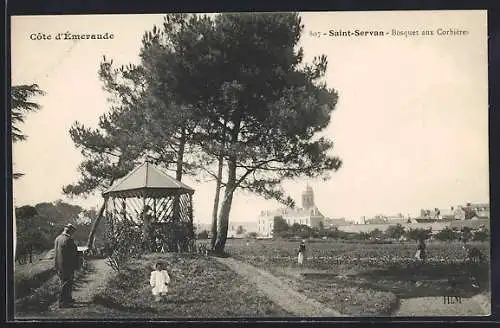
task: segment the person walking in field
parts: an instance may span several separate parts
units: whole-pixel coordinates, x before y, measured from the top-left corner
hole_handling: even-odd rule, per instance
[[[303,261],[304,263],[306,249],[305,240],[302,240],[302,241],[299,246],[298,255],[298,263],[299,265],[303,265]]]
[[[151,272],[150,280],[150,284],[152,288],[152,293],[155,299],[155,301],[159,302],[163,300],[168,292],[168,287],[170,283],[170,277],[167,271],[163,267],[162,263],[157,262],[155,266],[155,270]]]
[[[420,274],[422,265],[425,261],[427,257],[425,239],[424,235],[423,237],[422,235],[419,239],[417,247],[417,251],[415,255],[415,256],[420,263],[417,266],[417,270],[418,274]],[[419,279],[416,283],[416,286],[419,287],[422,283]]]
[[[417,252],[415,256],[418,259],[423,262],[425,261],[427,257],[426,250],[425,238],[420,236],[417,247]]]
[[[74,272],[78,269],[78,256],[77,247],[72,237],[72,236],[76,229],[72,224],[67,224],[64,228],[63,232],[55,239],[55,244],[54,248],[55,252],[55,268],[61,283],[58,298],[58,304],[60,308],[69,307],[73,305],[74,301],[72,298],[72,292],[74,276]]]

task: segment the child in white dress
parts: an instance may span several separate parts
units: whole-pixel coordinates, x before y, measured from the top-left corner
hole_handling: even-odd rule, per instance
[[[157,302],[161,301],[166,295],[168,291],[168,286],[170,282],[170,278],[168,272],[164,270],[161,263],[157,263],[155,266],[155,270],[151,272],[150,284],[152,288],[152,293],[155,298]]]

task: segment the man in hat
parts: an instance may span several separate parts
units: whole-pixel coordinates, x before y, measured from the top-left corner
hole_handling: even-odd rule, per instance
[[[70,307],[73,302],[71,294],[73,285],[74,273],[78,266],[78,262],[77,247],[71,235],[77,230],[72,224],[67,224],[64,228],[63,232],[55,239],[55,267],[61,282],[61,284],[58,301],[60,307]]]

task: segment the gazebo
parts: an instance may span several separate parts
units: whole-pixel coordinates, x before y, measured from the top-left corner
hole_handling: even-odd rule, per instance
[[[116,221],[128,222],[132,225],[142,227],[145,234],[153,228],[156,236],[167,233],[166,229],[173,224],[182,224],[192,230],[193,220],[192,200],[194,189],[168,175],[155,165],[146,161],[103,192],[105,203],[106,218]]]

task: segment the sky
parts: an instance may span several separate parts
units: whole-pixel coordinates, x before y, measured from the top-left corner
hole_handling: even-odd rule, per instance
[[[359,220],[361,216],[398,213],[417,215],[421,208],[444,208],[468,202],[489,202],[488,151],[488,96],[486,11],[392,11],[388,12],[343,12],[301,13],[304,32],[301,42],[307,63],[322,53],[328,57],[327,84],[339,92],[339,100],[328,127],[323,133],[335,141],[334,154],[342,159],[343,165],[328,181],[304,179],[285,182],[282,187],[300,204],[300,196],[307,184],[314,189],[316,205],[325,216]],[[28,205],[60,199],[87,207],[99,207],[103,201],[100,195],[70,199],[62,194],[62,186],[78,181],[79,175],[77,168],[83,158],[69,136],[69,128],[76,121],[95,128],[99,117],[110,108],[97,75],[98,66],[104,55],[118,64],[137,63],[143,32],[163,22],[163,15],[145,15],[22,16],[12,18],[12,85],[37,83],[47,95],[33,99],[43,107],[39,112],[29,114],[21,127],[28,139],[13,145],[13,169],[26,175],[14,182],[14,206]],[[239,191],[235,195],[230,218],[231,222],[256,221],[261,210],[272,210],[281,206],[277,202]],[[183,181],[195,189],[194,202],[195,222],[210,223],[215,182],[198,183],[187,176]],[[67,32],[75,33],[113,33],[113,40],[54,40],[55,34]],[[390,32],[384,36],[329,36],[329,31],[357,30]],[[434,36],[392,36],[392,30],[412,31],[433,30]],[[458,29],[468,31],[466,35],[435,35],[438,30]],[[52,34],[52,40],[30,40],[31,33]],[[312,32],[321,32],[319,37]]]

